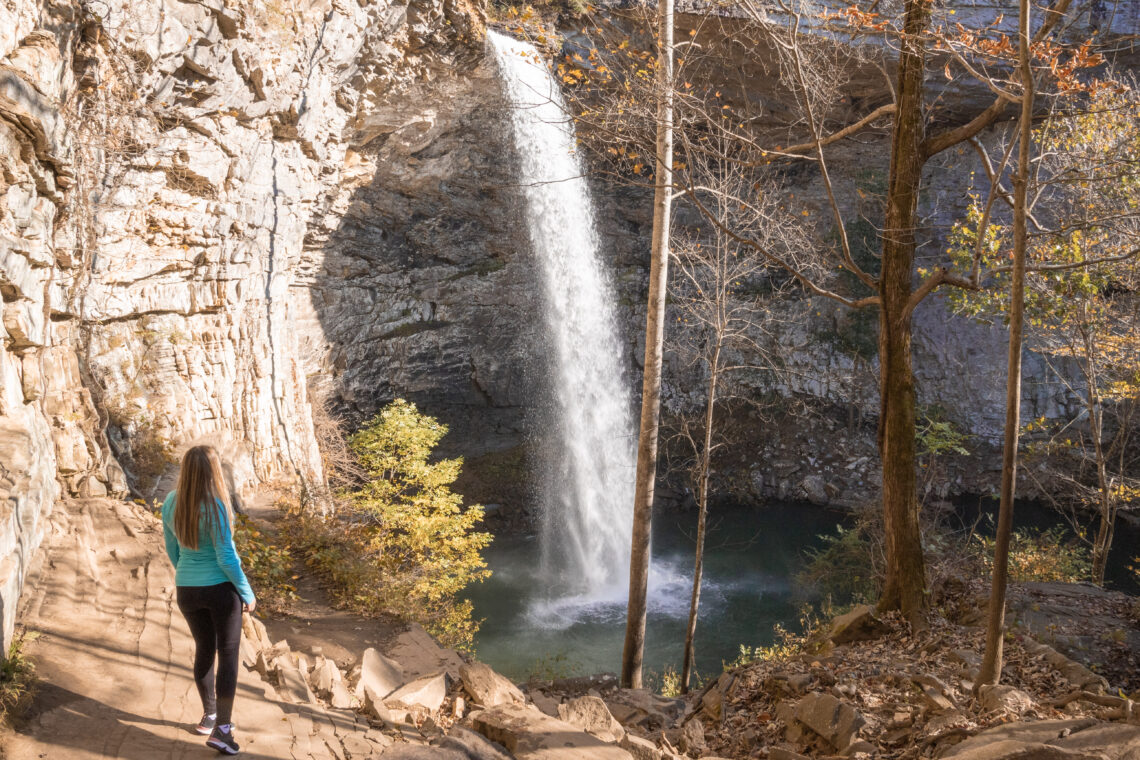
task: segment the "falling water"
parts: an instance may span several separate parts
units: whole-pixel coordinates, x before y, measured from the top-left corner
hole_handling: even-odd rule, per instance
[[[628,572],[635,460],[629,398],[614,315],[612,288],[600,261],[591,196],[576,149],[576,137],[557,83],[534,46],[490,31],[488,37],[508,104],[531,243],[540,265],[553,370],[552,391],[559,443],[546,489],[542,539],[544,555],[557,574],[553,587],[562,595],[546,612],[597,602],[623,599]]]

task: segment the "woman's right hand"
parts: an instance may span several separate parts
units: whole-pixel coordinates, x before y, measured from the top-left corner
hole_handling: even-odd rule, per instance
[[[243,611],[251,614],[255,611],[256,607],[256,599],[247,603],[243,603]]]

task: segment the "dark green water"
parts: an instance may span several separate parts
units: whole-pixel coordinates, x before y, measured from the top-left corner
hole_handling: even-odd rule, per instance
[[[806,549],[818,545],[820,534],[834,532],[843,514],[804,505],[772,505],[760,510],[734,508],[711,511],[702,597],[696,642],[697,673],[719,673],[723,660],[733,660],[742,644],[753,646],[772,642],[774,624],[794,627],[804,595],[794,582]],[[485,618],[475,644],[479,658],[516,680],[538,672],[557,676],[619,671],[624,633],[627,589],[623,586],[589,600],[547,600],[537,537],[500,537],[486,553],[493,577],[469,592],[478,618]],[[679,670],[689,603],[695,530],[695,513],[655,517],[653,544],[653,563],[645,656],[646,672],[658,675],[669,665]]]
[[[769,505],[762,510],[722,507],[711,512],[700,617],[697,631],[696,662],[698,675],[720,672],[722,661],[735,659],[741,645],[755,646],[771,643],[775,624],[797,630],[799,610],[808,593],[794,583],[807,549],[820,545],[819,535],[832,533],[848,516],[810,505]],[[493,578],[468,592],[478,618],[485,619],[475,644],[479,658],[506,675],[521,680],[533,674],[555,677],[619,671],[625,626],[627,588],[622,585],[592,599],[550,600],[537,537],[498,537],[486,553]],[[651,683],[669,666],[679,670],[689,601],[696,517],[694,513],[658,515],[654,522],[653,563],[644,665]],[[1135,594],[1140,591],[1129,567],[1140,550],[1140,530],[1120,520],[1106,579],[1108,587]],[[963,499],[948,523],[959,530],[974,525],[981,533],[991,533],[996,503],[988,499]],[[1015,527],[1039,530],[1063,523],[1057,512],[1037,503],[1019,502],[1015,510]]]

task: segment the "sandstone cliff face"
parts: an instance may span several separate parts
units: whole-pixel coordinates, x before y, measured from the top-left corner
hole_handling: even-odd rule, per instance
[[[295,297],[306,231],[342,178],[350,124],[409,89],[463,63],[481,45],[482,16],[462,0],[420,0],[386,3],[326,0],[306,4],[167,0],[38,3],[28,0],[0,7],[0,294],[4,301],[0,343],[0,628],[10,636],[13,604],[53,503],[61,493],[160,495],[179,449],[200,440],[223,444],[238,494],[250,483],[297,477],[320,480],[321,463],[313,432],[297,322],[311,310]]]

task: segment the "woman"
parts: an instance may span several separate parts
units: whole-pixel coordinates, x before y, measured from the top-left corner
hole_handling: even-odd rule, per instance
[[[240,749],[234,739],[231,721],[237,681],[243,610],[253,612],[257,602],[244,573],[233,541],[231,512],[217,452],[210,446],[196,446],[187,451],[182,461],[177,490],[168,494],[161,510],[166,548],[176,571],[177,602],[195,640],[194,678],[203,704],[204,714],[196,730],[202,734],[209,734],[207,745],[225,754],[236,755]],[[215,696],[214,658],[218,660]]]

